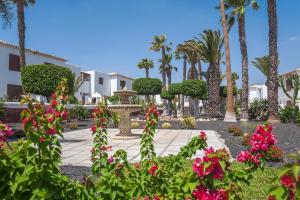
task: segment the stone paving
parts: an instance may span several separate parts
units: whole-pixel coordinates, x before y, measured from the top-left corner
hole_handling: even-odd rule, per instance
[[[93,146],[92,141],[92,135],[90,129],[80,130],[76,131],[68,132],[64,134],[64,139],[61,139],[62,149],[63,147],[62,156],[62,165],[86,166],[90,167],[91,165],[90,157],[91,153],[90,150]],[[182,146],[186,145],[191,138],[199,135],[200,131],[198,130],[179,130],[161,129],[157,129],[154,139],[154,143],[155,149],[157,156],[166,156],[170,154],[177,154]],[[112,150],[108,152],[111,156],[117,149],[123,149],[127,151],[128,157],[129,162],[138,162],[140,159],[139,151],[140,147],[140,139],[122,140],[118,140],[109,138],[109,143],[112,147]],[[207,130],[206,133],[208,140],[207,139],[208,146],[211,146],[215,149],[225,148],[229,150],[224,143],[224,141],[216,132],[211,130]],[[118,131],[118,129],[108,129],[109,135],[115,135]],[[131,130],[135,134],[141,134],[142,130],[141,129]],[[200,151],[194,156],[202,156],[204,152]]]

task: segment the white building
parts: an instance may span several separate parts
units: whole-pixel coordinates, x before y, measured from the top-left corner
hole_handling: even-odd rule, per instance
[[[82,71],[81,68],[74,65],[68,64],[66,59],[55,56],[37,51],[36,50],[26,49],[26,65],[35,64],[53,64],[64,67],[68,68],[77,75],[75,76],[81,78],[80,82],[81,82],[79,89],[75,95],[79,101],[85,104],[94,102],[98,99],[104,96],[112,96],[114,91],[122,89],[125,86],[128,90],[132,90],[132,84],[134,79],[117,73],[113,73],[107,74],[95,71]],[[10,99],[18,99],[22,93],[21,78],[20,69],[19,50],[18,46],[7,43],[0,40],[0,97],[6,96]]]
[[[256,99],[267,99],[267,86],[264,84],[257,84],[249,86],[249,103],[253,102]]]
[[[21,80],[20,68],[19,51],[18,47],[14,45],[4,42],[0,40],[0,74],[1,78],[0,87],[0,97],[6,96],[10,98],[19,98],[22,93]],[[60,66],[66,67],[73,71],[76,75],[80,75],[80,68],[70,64],[66,63],[68,60],[48,54],[42,53],[36,50],[26,49],[25,55],[26,57],[26,65],[35,64],[54,64]]]

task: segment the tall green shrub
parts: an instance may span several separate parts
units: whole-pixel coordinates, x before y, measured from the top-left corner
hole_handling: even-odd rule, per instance
[[[178,95],[182,94],[182,83],[174,83],[170,85],[168,89],[169,93],[173,95]]]
[[[151,78],[139,78],[134,81],[132,86],[134,91],[137,91],[137,94],[140,95],[153,95],[160,94],[162,90],[162,83],[159,79]]]
[[[207,91],[208,93],[207,85],[205,81],[201,80],[191,79],[193,80],[187,80],[182,83],[182,94],[186,96],[189,96],[193,98],[206,99],[207,97]]]
[[[64,78],[67,79],[67,84],[69,89],[68,93],[71,94],[73,93],[72,89],[74,84],[74,76],[71,70],[67,68],[59,66],[53,65],[49,65],[42,64],[40,65],[29,65],[23,68],[22,67],[21,76],[22,85],[24,92],[29,93],[31,93],[41,95],[48,97],[54,92],[59,82],[61,82]]]

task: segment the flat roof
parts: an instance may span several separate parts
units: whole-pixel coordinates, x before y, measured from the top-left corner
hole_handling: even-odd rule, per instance
[[[131,80],[135,80],[135,79],[127,76],[116,73],[109,73],[110,76],[120,76]]]
[[[26,51],[35,55],[38,55],[52,59],[58,60],[59,61],[64,62],[69,61],[63,58],[52,55],[45,53],[40,52],[36,50],[28,49],[26,49]],[[19,46],[5,42],[5,41],[0,40],[0,45],[1,45],[5,47],[11,48],[19,50]]]

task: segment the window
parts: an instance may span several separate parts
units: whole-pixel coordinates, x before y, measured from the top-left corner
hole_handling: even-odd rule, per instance
[[[101,77],[99,77],[99,84],[102,85],[103,85],[103,78]]]
[[[7,95],[9,98],[10,99],[16,99],[20,100],[21,99],[21,95],[23,94],[22,86],[18,85],[7,84]]]
[[[120,84],[121,90],[122,88],[123,90],[126,85],[126,81],[122,80],[120,80]]]
[[[17,71],[20,72],[20,57],[18,55],[10,54],[9,55],[9,70],[13,71]]]
[[[291,80],[286,80],[286,87],[287,91],[291,91],[292,89],[292,84]]]

